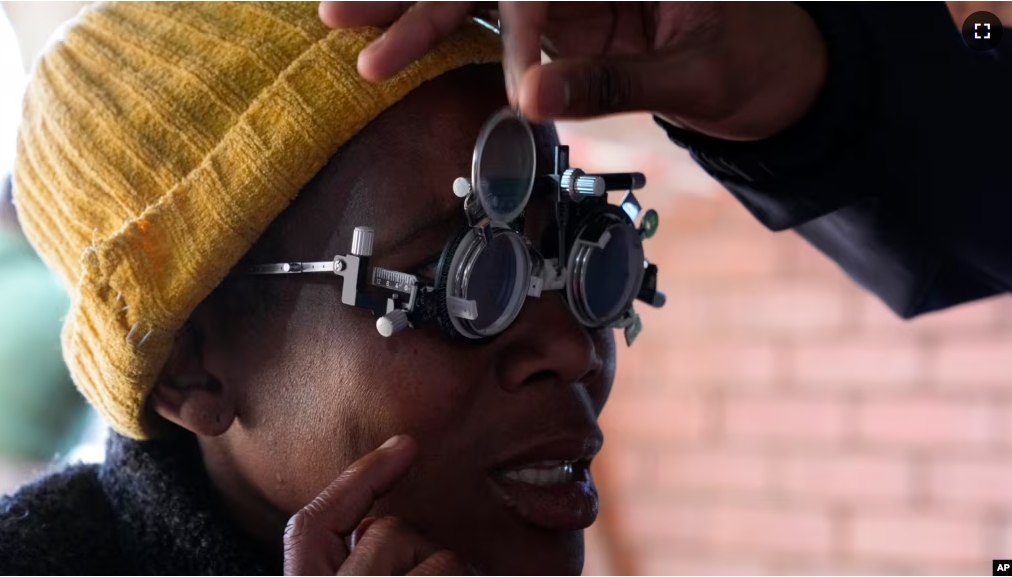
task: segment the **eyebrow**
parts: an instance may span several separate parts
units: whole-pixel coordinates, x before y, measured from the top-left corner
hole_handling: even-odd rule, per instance
[[[448,224],[456,220],[463,222],[462,218],[463,212],[461,207],[457,206],[449,210],[428,213],[425,217],[412,224],[404,233],[385,243],[378,248],[376,252],[384,255],[410,243],[417,240],[432,229],[444,225]]]

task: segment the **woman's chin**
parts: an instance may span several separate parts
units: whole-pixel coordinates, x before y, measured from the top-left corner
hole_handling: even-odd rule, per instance
[[[546,531],[535,529],[540,535],[532,536],[530,544],[526,547],[520,546],[513,550],[498,552],[487,563],[475,564],[474,568],[479,574],[488,575],[578,575],[582,574],[584,562],[584,544],[583,531]]]

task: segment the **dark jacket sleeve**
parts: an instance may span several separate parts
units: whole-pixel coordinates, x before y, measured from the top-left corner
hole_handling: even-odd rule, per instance
[[[900,316],[907,317],[1006,291],[1012,286],[1012,187],[1008,186],[1012,164],[1012,60],[1012,34],[1007,34],[998,49],[980,53],[967,48],[943,3],[802,3],[820,29],[827,44],[829,63],[828,82],[808,115],[792,128],[761,142],[731,143],[685,131],[657,119],[675,142],[689,149],[696,161],[727,188],[759,220],[773,230],[792,228],[835,261],[856,281],[877,295]]]

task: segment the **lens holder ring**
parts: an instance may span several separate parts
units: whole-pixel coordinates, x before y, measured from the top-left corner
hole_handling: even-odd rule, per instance
[[[536,146],[532,130],[525,119],[509,108],[505,107],[491,117],[483,126],[476,141],[472,159],[471,184],[475,196],[483,212],[491,221],[502,224],[508,224],[521,215],[529,202],[533,190],[536,173]],[[522,198],[511,210],[504,212],[495,209],[491,191],[485,188],[482,171],[482,163],[487,146],[496,130],[506,122],[517,122],[524,130],[523,144],[530,152],[531,167],[528,174],[518,175],[526,178],[530,181]]]
[[[640,239],[633,224],[620,208],[609,205],[603,205],[585,218],[573,238],[567,262],[566,299],[570,309],[579,322],[585,326],[595,328],[614,326],[624,317],[635,299],[644,278],[645,253]],[[616,227],[627,227],[625,231],[634,241],[630,247],[629,262],[629,270],[631,274],[623,290],[622,306],[615,308],[614,312],[603,318],[593,312],[590,306],[588,296],[587,272],[592,259],[596,252],[603,249],[612,238]]]
[[[495,336],[507,329],[519,314],[525,302],[533,265],[525,243],[522,237],[507,227],[494,224],[487,233],[487,238],[484,242],[478,229],[470,229],[462,236],[449,264],[450,268],[445,288],[446,297],[466,298],[472,273],[477,262],[496,239],[505,238],[509,243],[517,265],[517,272],[510,298],[510,303],[495,321],[483,328],[478,328],[472,320],[458,317],[444,312],[450,325],[463,337],[474,340],[484,339]]]

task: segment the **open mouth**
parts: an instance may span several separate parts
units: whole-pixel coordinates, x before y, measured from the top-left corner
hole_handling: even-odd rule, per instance
[[[514,459],[512,463],[493,471],[489,477],[494,491],[508,507],[525,521],[539,527],[556,530],[578,530],[588,528],[595,521],[599,508],[598,496],[590,471],[590,461],[600,448],[600,441],[598,436],[575,446],[564,447],[560,445],[548,446],[530,452],[532,459]],[[533,454],[547,454],[553,452],[571,457],[564,459],[533,458]]]
[[[538,462],[522,468],[505,469],[498,474],[503,480],[541,486],[557,486],[574,482],[574,466],[579,467],[586,464],[555,460]]]

